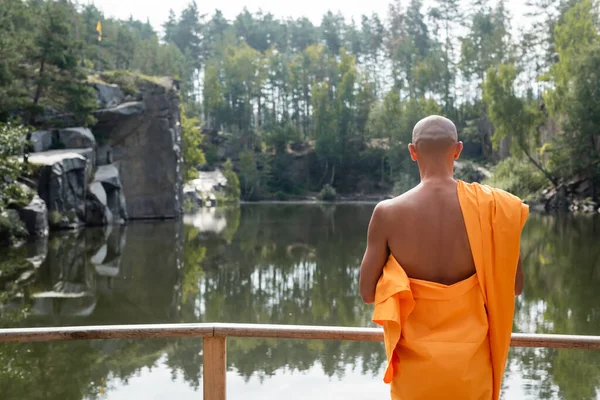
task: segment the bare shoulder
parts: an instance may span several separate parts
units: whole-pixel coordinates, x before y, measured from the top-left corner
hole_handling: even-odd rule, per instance
[[[408,192],[396,197],[379,202],[376,206],[374,210],[374,215],[383,217],[390,216],[390,214],[396,215],[406,208],[410,202],[413,196],[412,191],[408,191]]]

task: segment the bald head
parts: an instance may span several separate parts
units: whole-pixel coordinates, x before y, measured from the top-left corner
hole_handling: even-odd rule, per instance
[[[452,144],[457,143],[458,137],[456,128],[453,122],[443,116],[432,115],[420,120],[415,126],[412,135],[412,143],[418,146],[418,143],[422,141]]]
[[[415,161],[419,161],[419,167],[420,169],[435,165],[444,165],[443,169],[448,169],[450,172],[453,168],[453,160],[458,158],[462,150],[462,143],[458,142],[458,137],[456,128],[453,122],[443,116],[432,115],[421,120],[414,126],[412,137],[412,143],[408,145],[411,157]]]

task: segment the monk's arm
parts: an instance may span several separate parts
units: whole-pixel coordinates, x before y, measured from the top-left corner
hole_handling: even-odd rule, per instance
[[[524,283],[524,273],[522,265],[522,261],[521,254],[519,256],[517,267],[515,283],[515,296],[518,296],[522,294]]]
[[[389,255],[389,251],[387,243],[387,237],[385,229],[385,219],[383,215],[383,207],[380,202],[375,208],[369,224],[367,238],[367,247],[361,264],[360,273],[360,295],[365,303],[370,304],[374,303],[376,286],[381,275],[385,264]]]

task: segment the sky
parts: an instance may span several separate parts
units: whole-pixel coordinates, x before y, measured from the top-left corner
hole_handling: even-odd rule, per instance
[[[293,1],[275,0],[226,0],[218,2],[207,2],[196,0],[200,12],[212,15],[215,8],[219,8],[227,19],[231,20],[246,7],[251,13],[262,9],[264,13],[270,12],[277,17],[283,18],[290,17],[297,18],[303,16],[308,17],[313,23],[318,24],[325,13],[329,10],[335,12],[340,11],[349,21],[352,16],[359,24],[361,14],[371,15],[375,11],[380,17],[385,18],[391,0],[297,0]],[[104,12],[105,16],[123,19],[127,19],[131,16],[142,21],[149,19],[155,29],[160,30],[162,25],[166,21],[170,8],[178,14],[189,4],[190,0],[79,0],[80,4],[92,3]],[[523,24],[523,15],[525,11],[524,0],[507,0],[508,8],[514,18],[513,19],[515,25]],[[431,0],[424,0],[426,9]],[[407,5],[408,0],[402,2]]]

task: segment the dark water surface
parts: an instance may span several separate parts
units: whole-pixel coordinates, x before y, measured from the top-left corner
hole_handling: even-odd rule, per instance
[[[36,273],[36,280],[20,295],[5,302],[0,311],[1,327],[192,322],[231,322],[358,326],[370,326],[371,307],[363,305],[358,296],[358,269],[365,245],[365,232],[373,205],[245,205],[238,209],[201,213],[179,222],[134,223],[124,228],[87,229],[77,233],[58,233],[19,254],[0,252],[4,262],[38,253],[46,256]],[[80,400],[85,399],[201,399],[202,395],[202,352],[201,339],[162,340],[150,339],[0,345],[0,399]],[[532,215],[525,229],[522,245],[526,280],[524,294],[518,300],[514,331],[528,332],[600,335],[600,219],[592,217],[560,217]],[[388,387],[381,382],[384,357],[383,344],[263,339],[228,339],[228,399],[281,399],[330,398],[361,399],[387,398]],[[600,352],[578,350],[512,349],[504,386],[504,399],[597,399],[600,392]]]

